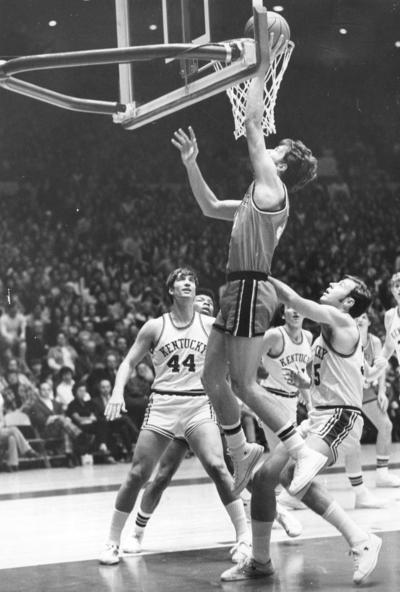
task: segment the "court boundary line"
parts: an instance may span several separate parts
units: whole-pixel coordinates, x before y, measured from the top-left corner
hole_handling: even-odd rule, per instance
[[[119,491],[118,490],[122,482],[117,483],[112,483],[105,485],[94,485],[54,489],[0,494],[0,501],[11,501],[38,498],[53,497],[109,492]],[[210,484],[213,481],[207,476],[194,478],[180,478],[171,480],[170,487]],[[345,469],[343,465],[338,467],[332,467],[323,471],[318,475],[344,473]],[[376,470],[376,463],[363,466],[363,473]],[[395,462],[390,464],[390,469],[396,469],[400,468],[400,462]]]

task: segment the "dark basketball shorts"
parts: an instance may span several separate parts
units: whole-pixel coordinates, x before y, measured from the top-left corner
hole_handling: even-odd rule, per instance
[[[239,279],[231,279],[233,274],[228,275],[228,283],[220,302],[220,309],[214,325],[216,329],[233,336],[250,338],[263,335],[270,326],[278,305],[278,301],[275,289],[271,283],[264,279],[262,280],[256,279],[257,275],[250,272],[242,272],[243,277]]]
[[[315,435],[323,439],[330,449],[332,454],[332,460],[329,465],[334,464],[337,460],[339,451],[344,456],[353,452],[359,444],[361,438],[364,421],[362,417],[361,410],[351,407],[328,407],[321,407],[313,408],[306,419],[300,425],[303,435]]]

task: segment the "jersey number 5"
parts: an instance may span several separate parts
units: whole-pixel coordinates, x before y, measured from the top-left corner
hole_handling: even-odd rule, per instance
[[[168,360],[167,365],[174,373],[178,373],[181,369],[181,365],[187,368],[189,372],[195,372],[196,370],[195,363],[194,354],[189,354],[182,363],[180,362],[179,357],[176,353]]]
[[[317,386],[319,386],[321,381],[320,378],[319,367],[320,369],[320,364],[314,364],[314,384]]]

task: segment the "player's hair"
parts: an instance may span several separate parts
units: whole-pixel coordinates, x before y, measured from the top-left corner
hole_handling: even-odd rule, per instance
[[[355,276],[349,275],[345,275],[345,278],[350,279],[356,283],[356,285],[353,290],[347,295],[354,299],[354,303],[352,307],[348,311],[352,318],[357,318],[362,314],[367,311],[371,303],[372,298],[371,293],[364,281],[359,278]]]
[[[288,191],[295,192],[302,188],[311,181],[317,177],[317,160],[312,154],[311,150],[304,145],[300,140],[284,139],[280,143],[280,145],[285,145],[291,148],[285,156],[284,161],[287,166],[286,170],[281,173],[281,178],[287,187]]]
[[[173,298],[170,293],[170,288],[172,288],[179,274],[190,275],[194,277],[196,289],[198,285],[198,278],[196,272],[192,268],[188,267],[179,267],[172,271],[167,278],[165,286],[166,288],[168,298],[171,303],[173,302]]]

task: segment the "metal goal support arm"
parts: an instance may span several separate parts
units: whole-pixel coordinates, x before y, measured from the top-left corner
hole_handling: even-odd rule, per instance
[[[215,60],[229,64],[243,58],[243,43],[234,40],[229,42],[200,45],[182,44],[152,45],[71,52],[26,56],[0,62],[0,87],[66,109],[91,113],[113,115],[117,118],[129,110],[130,106],[118,102],[102,101],[80,98],[60,93],[13,77],[16,73],[58,68],[126,63],[163,58],[186,60],[196,59],[207,61]],[[224,90],[227,84],[231,84],[240,78],[247,78],[256,74],[269,57],[269,43],[267,29],[267,12],[265,8],[253,6],[255,26],[255,37],[256,59],[249,65],[239,68],[232,75],[232,79],[228,74],[224,81],[215,79],[215,75],[210,75],[209,82],[205,79],[200,90],[191,98],[185,89],[178,97],[172,96],[162,108],[157,110],[156,119],[174,109],[178,109]],[[155,118],[151,112],[143,115],[141,125]],[[206,92],[208,85],[211,92]]]
[[[118,102],[100,101],[80,98],[63,94],[13,77],[17,73],[50,69],[125,63],[163,58],[190,59],[208,60],[217,59],[228,62],[240,58],[240,51],[238,43],[209,44],[201,46],[186,44],[154,45],[69,52],[26,56],[12,59],[0,64],[0,86],[6,89],[65,109],[109,115],[120,113],[126,111],[126,106]]]

